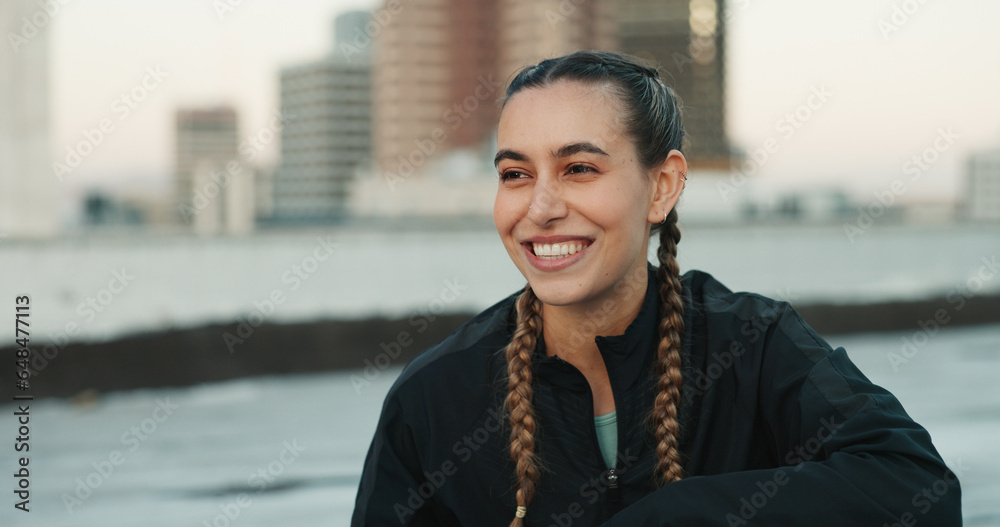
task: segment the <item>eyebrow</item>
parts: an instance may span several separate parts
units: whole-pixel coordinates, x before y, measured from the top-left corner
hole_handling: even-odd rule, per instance
[[[505,159],[509,159],[514,161],[523,162],[528,162],[528,157],[523,154],[510,149],[502,149],[497,152],[495,157],[494,162],[495,167],[499,165],[499,162]]]
[[[589,142],[578,142],[565,145],[552,152],[553,157],[558,158],[565,158],[581,152],[590,153],[610,157],[610,155],[602,149]],[[509,149],[500,149],[496,155],[494,161],[494,165],[497,166],[501,160],[508,159],[521,162],[528,162],[529,158],[525,154]]]
[[[553,152],[553,156],[557,158],[562,158],[571,156],[575,154],[583,152],[601,155],[608,157],[610,157],[610,155],[600,148],[589,142],[579,142],[566,145]]]

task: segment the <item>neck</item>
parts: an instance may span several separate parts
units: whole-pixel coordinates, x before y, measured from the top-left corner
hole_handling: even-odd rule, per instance
[[[570,357],[600,356],[595,340],[596,336],[610,336],[623,334],[627,328],[639,313],[645,300],[648,278],[646,265],[638,266],[613,288],[609,296],[603,297],[585,305],[579,304],[564,306],[542,304],[543,335],[548,356],[559,355],[568,361]]]

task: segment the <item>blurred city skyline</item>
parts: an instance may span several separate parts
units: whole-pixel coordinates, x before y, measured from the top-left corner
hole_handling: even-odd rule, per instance
[[[1000,19],[1000,5],[987,1],[915,2],[920,8],[895,30],[880,28],[880,20],[892,24],[893,9],[908,1],[846,1],[826,10],[788,0],[734,0],[729,3],[729,132],[735,144],[750,150],[774,133],[774,123],[808,96],[810,85],[825,85],[833,94],[829,110],[793,145],[801,155],[780,155],[761,177],[865,180],[872,177],[889,181],[906,159],[934,140],[936,127],[952,126],[963,138],[955,154],[1000,145],[1000,100],[993,95],[1000,87],[1000,35],[988,29],[991,22]],[[128,133],[114,138],[79,169],[72,181],[109,183],[141,174],[165,178],[170,174],[173,108],[184,106],[235,103],[247,130],[258,128],[278,105],[278,72],[280,68],[329,53],[334,16],[350,9],[377,9],[381,3],[373,0],[302,0],[272,4],[241,2],[221,10],[211,2],[144,2],[141,6],[119,0],[95,0],[82,4],[67,4],[52,22],[53,143],[59,147],[77,141],[82,130],[104,117],[117,94],[140,80],[146,67],[159,64],[171,78],[141,109]],[[961,179],[961,163],[954,154],[934,170],[947,179]],[[272,147],[263,158],[274,162],[277,152]]]
[[[988,21],[1000,18],[1000,4],[973,0],[946,3],[912,0],[865,2],[850,0],[829,11],[787,0],[731,0],[727,3],[726,46],[726,130],[733,145],[751,155],[776,136],[780,144],[753,178],[789,188],[840,187],[862,201],[906,172],[907,163],[930,147],[943,133],[954,139],[899,201],[956,201],[961,200],[969,154],[1000,147],[1000,100],[994,94],[1000,87],[1000,35],[990,34]],[[96,188],[114,192],[129,187],[170,190],[174,174],[174,115],[182,108],[233,106],[238,114],[241,139],[262,128],[279,108],[279,74],[285,68],[333,54],[332,25],[336,15],[354,9],[379,10],[384,3],[376,0],[299,0],[281,5],[247,2],[148,2],[140,6],[117,0],[97,0],[83,4],[66,3],[52,19],[50,30],[51,151],[55,162],[103,119],[116,116],[122,123],[59,186],[63,208],[80,204],[86,191]],[[152,71],[159,71],[163,80],[122,120],[121,97]],[[787,119],[817,92],[830,95],[803,123]],[[256,162],[271,169],[279,162],[276,141],[263,147]],[[662,64],[668,76],[678,65]]]

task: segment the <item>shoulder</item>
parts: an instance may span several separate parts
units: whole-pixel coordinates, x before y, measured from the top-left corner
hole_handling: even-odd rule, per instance
[[[806,398],[821,406],[830,405],[843,415],[852,415],[863,410],[877,407],[872,393],[888,394],[883,389],[875,387],[853,363],[843,347],[834,348],[808,324],[789,302],[750,292],[733,292],[709,274],[702,271],[691,271],[684,274],[685,294],[685,344],[695,393],[703,393],[711,389],[724,390],[732,400],[750,403],[746,395],[751,392],[769,400],[772,396],[780,399],[793,385],[805,391],[796,397]],[[790,403],[785,399],[768,402],[772,408]]]
[[[736,346],[774,353],[788,353],[799,356],[809,362],[817,362],[833,351],[830,345],[814,331],[789,302],[752,292],[733,291],[709,273],[699,270],[690,270],[682,276],[687,321],[691,332],[698,336],[707,337],[718,345]]]
[[[708,272],[692,269],[681,276],[686,306],[699,315],[716,319],[730,319],[734,322],[756,320],[773,317],[776,313],[785,311],[791,308],[788,302],[775,299],[757,293],[742,291],[734,292]]]

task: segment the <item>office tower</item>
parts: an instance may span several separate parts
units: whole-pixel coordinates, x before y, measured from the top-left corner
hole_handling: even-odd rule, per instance
[[[684,103],[684,121],[687,138],[685,152],[693,169],[712,169],[728,171],[731,165],[731,151],[725,128],[725,0],[620,0],[618,4],[619,44],[621,51],[642,57],[659,64],[664,81],[675,89]]]
[[[978,221],[1000,221],[1000,148],[979,152],[971,155],[968,162],[968,173],[965,192],[965,215],[967,219]]]
[[[382,27],[375,53],[374,76],[374,135],[375,159],[379,170],[393,174],[419,172],[429,160],[439,158],[442,153],[457,148],[480,148],[492,132],[496,122],[496,99],[501,95],[504,79],[497,72],[498,49],[496,43],[498,4],[492,0],[410,0]],[[382,13],[393,3],[386,2]]]
[[[236,111],[229,106],[207,109],[178,109],[176,116],[176,161],[175,174],[177,214],[182,224],[189,226],[198,234],[243,233],[252,229],[254,204],[253,193],[253,168],[242,163],[238,153],[238,121]]]
[[[359,60],[370,63],[375,38],[379,32],[379,26],[368,11],[358,10],[360,11],[349,11],[335,17],[333,23],[333,33],[335,53],[348,62]]]
[[[0,32],[3,36],[3,44],[0,48],[0,188],[0,243],[6,238],[41,237],[57,234],[60,223],[57,208],[57,195],[61,182],[50,165],[57,160],[50,147],[49,72],[48,68],[50,15],[38,2],[27,0],[6,0],[0,3]]]
[[[371,66],[370,55],[374,44],[365,27],[372,17],[368,12],[350,12],[336,18],[334,48],[329,56],[320,60],[283,69],[281,73],[281,111],[284,121],[281,136],[281,161],[272,180],[273,203],[272,220],[281,223],[302,223],[335,221],[346,216],[349,191],[357,169],[371,159]]]
[[[497,30],[500,35],[500,76],[505,82],[522,68],[546,59],[585,49],[612,50],[617,48],[616,2],[608,0],[593,0],[572,2],[565,0],[500,0],[500,24]]]

